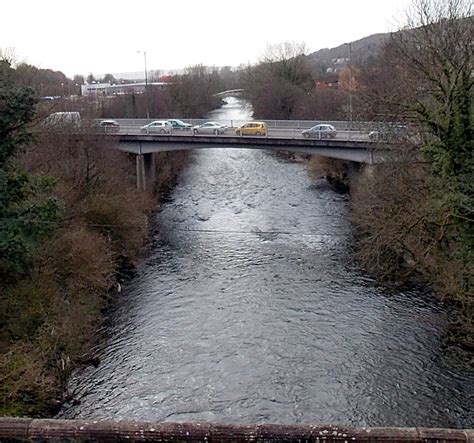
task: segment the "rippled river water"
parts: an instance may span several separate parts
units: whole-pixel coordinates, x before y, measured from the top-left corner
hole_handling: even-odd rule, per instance
[[[351,233],[347,198],[309,175],[304,162],[292,162],[265,151],[222,149],[193,152],[191,164],[172,193],[169,200],[155,216],[152,250],[136,277],[119,296],[112,311],[108,337],[99,350],[101,365],[77,372],[70,385],[81,404],[64,408],[61,417],[183,421],[304,423],[383,426],[381,425],[452,427],[472,426],[472,401],[473,377],[451,366],[441,343],[446,321],[445,309],[431,298],[415,292],[390,293],[377,286],[352,262],[348,249]],[[237,101],[232,101],[211,118],[245,119]]]

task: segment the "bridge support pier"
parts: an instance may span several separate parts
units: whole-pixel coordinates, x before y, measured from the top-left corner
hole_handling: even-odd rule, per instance
[[[147,192],[153,191],[154,184],[156,179],[155,162],[155,158],[153,153],[148,153],[146,154],[138,154],[136,157],[136,165],[137,187],[140,190]]]

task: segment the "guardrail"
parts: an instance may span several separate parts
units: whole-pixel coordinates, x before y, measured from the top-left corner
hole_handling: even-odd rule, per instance
[[[266,123],[269,128],[282,128],[307,129],[320,124],[328,124],[332,125],[338,130],[350,130],[363,132],[367,132],[389,126],[397,125],[396,123],[380,122],[371,121],[367,122],[359,121],[343,121],[313,120],[258,120]],[[253,119],[241,120],[228,119],[222,120],[215,120],[209,118],[207,119],[180,119],[184,122],[194,125],[198,125],[210,121],[217,121],[230,127],[235,128],[252,120]],[[143,126],[155,120],[167,120],[167,118],[156,118],[154,119],[114,119],[122,126]],[[100,121],[105,119],[97,119]]]
[[[256,424],[248,425],[230,425],[195,422],[191,423],[178,423],[124,422],[89,420],[59,420],[12,418],[0,418],[0,441],[17,442],[99,442],[161,442],[165,441],[184,442],[343,442],[460,442],[474,442],[474,430],[381,427],[377,428],[349,428],[333,426]]]

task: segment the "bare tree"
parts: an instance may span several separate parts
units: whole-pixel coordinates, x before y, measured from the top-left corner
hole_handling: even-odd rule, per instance
[[[313,86],[311,70],[304,54],[305,45],[291,42],[287,42],[269,46],[260,63],[253,67],[249,67],[244,71],[243,82],[247,97],[252,103],[255,115],[261,118],[292,119],[301,102]]]
[[[472,46],[474,31],[471,2],[467,0],[414,0],[404,29],[392,35],[378,61],[362,73],[363,92],[374,107],[374,115],[396,120],[407,119],[416,122],[421,131],[417,141],[417,159],[424,159],[422,164],[411,161],[378,168],[377,173],[366,179],[366,189],[360,186],[354,200],[354,216],[363,236],[361,254],[366,265],[380,274],[391,277],[410,264],[409,272],[414,269],[425,276],[442,294],[447,295],[460,308],[457,323],[465,341],[472,342],[474,333],[474,187],[474,153],[472,120],[473,58]]]

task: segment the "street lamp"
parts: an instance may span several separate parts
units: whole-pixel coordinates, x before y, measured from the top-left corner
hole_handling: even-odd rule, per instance
[[[348,43],[349,49],[349,75],[350,73],[349,83],[348,88],[349,86],[349,113],[350,129],[352,129],[353,118],[352,99],[352,84],[353,80],[352,63],[352,50],[351,43]]]
[[[139,53],[143,52],[144,56],[145,79],[145,90],[146,110],[146,114],[148,120],[149,118],[149,109],[148,90],[148,83],[147,68],[146,51],[137,51],[137,53]]]

